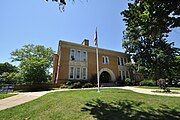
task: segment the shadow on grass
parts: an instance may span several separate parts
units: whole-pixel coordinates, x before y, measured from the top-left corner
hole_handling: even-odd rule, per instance
[[[180,118],[180,114],[177,110],[169,108],[169,107],[164,105],[157,109],[151,108],[144,108],[141,106],[145,103],[140,102],[124,100],[122,101],[110,103],[105,102],[99,99],[88,102],[84,105],[86,106],[82,108],[82,111],[90,111],[90,114],[94,116],[93,117],[99,120],[179,120]]]

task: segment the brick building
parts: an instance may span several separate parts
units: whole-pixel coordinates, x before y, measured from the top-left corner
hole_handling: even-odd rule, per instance
[[[89,80],[93,79],[94,76],[96,76],[96,48],[91,46],[89,46],[89,41],[85,39],[82,43],[82,44],[73,43],[64,41],[59,41],[58,51],[57,54],[54,54],[53,61],[53,82],[56,83],[63,83],[67,81],[68,80]],[[129,60],[130,60],[128,55],[124,53],[111,50],[103,49],[99,48],[99,63],[100,79],[100,83],[103,83],[114,82],[119,78],[124,79],[129,76],[129,72],[125,65]]]

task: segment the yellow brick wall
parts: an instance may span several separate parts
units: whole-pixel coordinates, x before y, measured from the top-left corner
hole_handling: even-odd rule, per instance
[[[79,44],[69,43],[70,42],[61,41],[60,44],[58,53],[59,57],[58,63],[60,66],[58,70],[56,71],[59,73],[57,77],[58,79],[58,83],[64,82],[68,80],[69,76],[69,67],[70,53],[70,49],[84,50],[87,51],[88,59],[87,57],[88,63],[87,72],[87,77],[89,80],[92,76],[93,75],[97,73],[96,66],[96,51],[94,47],[83,46]],[[114,73],[116,78],[120,75],[119,73],[117,61],[117,57],[126,57],[128,61],[128,56],[126,54],[114,51],[102,49],[99,49],[99,70],[103,69],[101,68],[106,68],[110,69]],[[103,56],[108,56],[109,58],[109,64],[103,64]],[[54,75],[54,72],[53,73]]]

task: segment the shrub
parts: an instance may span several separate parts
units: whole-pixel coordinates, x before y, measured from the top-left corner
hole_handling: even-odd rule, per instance
[[[76,82],[73,84],[72,85],[70,88],[81,88],[82,86],[81,82]]]
[[[17,85],[14,86],[14,90],[23,91],[33,92],[36,91],[42,91],[49,90],[53,89],[53,85],[52,84],[40,83],[38,84],[31,84]]]
[[[65,84],[63,84],[59,87],[62,88],[60,89],[67,88],[69,87]]]
[[[143,80],[140,82],[140,86],[155,86],[156,84],[157,83],[153,80]]]
[[[86,83],[81,87],[84,88],[90,88],[95,86],[91,83]]]
[[[116,78],[115,84],[118,86],[124,86],[125,84],[125,80],[123,80],[122,81],[121,76],[120,76]]]
[[[164,90],[166,92],[170,92],[170,89],[166,87],[168,86],[168,85],[165,79],[159,79],[157,82],[160,88]]]
[[[68,86],[72,85],[74,82],[72,81],[67,81],[65,84]]]
[[[64,88],[71,88],[69,89],[78,88],[85,88],[96,87],[96,84],[95,84],[90,81],[86,81],[82,80],[83,81],[76,81],[70,80],[66,82],[61,88],[63,87]]]
[[[132,82],[130,78],[126,78],[125,81],[125,85],[132,85]]]
[[[13,73],[5,72],[1,75],[0,76],[0,84],[17,84],[22,83],[22,78],[19,73],[11,72]]]

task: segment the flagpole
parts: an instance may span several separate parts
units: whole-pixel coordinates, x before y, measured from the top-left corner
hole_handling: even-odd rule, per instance
[[[96,52],[97,64],[97,77],[98,87],[98,91],[96,92],[100,92],[99,79],[99,65],[98,52],[98,46],[96,46]]]
[[[97,68],[97,77],[98,91],[96,92],[100,92],[100,87],[99,83],[100,85],[99,74],[99,63],[98,50],[98,41],[97,30],[97,26],[96,29],[94,37],[94,41],[96,48],[96,54]]]

